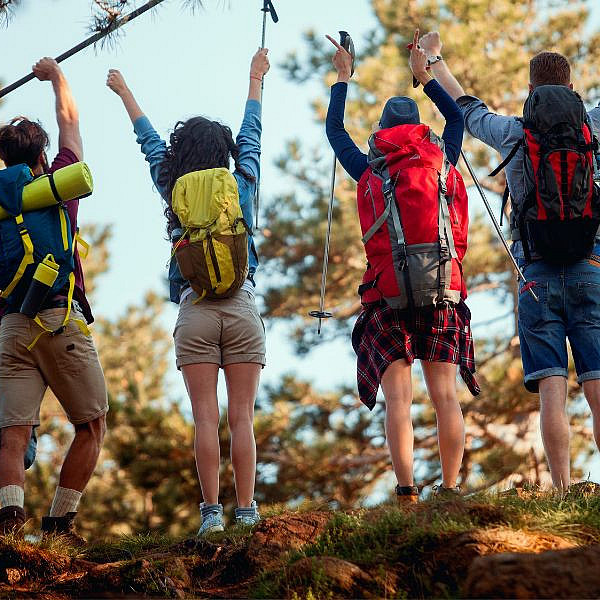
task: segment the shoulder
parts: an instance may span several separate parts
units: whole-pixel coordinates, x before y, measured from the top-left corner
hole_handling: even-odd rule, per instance
[[[53,160],[49,170],[51,173],[59,169],[75,163],[80,162],[78,158],[74,152],[67,147],[62,147],[57,154]]]

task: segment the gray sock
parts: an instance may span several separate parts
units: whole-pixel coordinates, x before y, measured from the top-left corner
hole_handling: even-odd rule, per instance
[[[249,507],[239,507],[235,509],[235,518],[241,517],[253,517],[258,516],[258,509],[256,501],[252,501],[251,506]]]

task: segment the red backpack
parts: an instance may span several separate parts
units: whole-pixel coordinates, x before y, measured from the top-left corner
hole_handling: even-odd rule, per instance
[[[462,262],[467,248],[468,218],[468,198],[462,177],[442,152],[443,142],[425,125],[408,124],[378,131],[369,140],[369,167],[358,182],[357,193],[358,211],[367,258],[367,268],[359,292],[363,304],[384,300],[392,308],[411,309],[458,303],[466,294],[462,273]]]
[[[490,175],[494,176],[511,161],[520,146],[524,145],[524,181],[527,194],[521,206],[516,206],[516,217],[526,259],[531,261],[531,252],[535,251],[546,261],[556,264],[568,264],[590,256],[600,222],[600,195],[594,181],[595,154],[598,150],[598,143],[592,132],[583,102],[578,94],[565,85],[545,85],[536,87],[525,102],[522,122],[525,135],[513,148],[506,158]],[[503,208],[508,196],[508,191],[504,191]]]

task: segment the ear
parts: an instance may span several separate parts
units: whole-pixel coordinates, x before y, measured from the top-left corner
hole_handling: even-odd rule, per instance
[[[528,88],[529,88],[529,92],[530,94],[533,90],[534,89],[532,84],[530,82]]]
[[[570,83],[569,86],[569,87],[572,91],[573,87],[573,83]]]

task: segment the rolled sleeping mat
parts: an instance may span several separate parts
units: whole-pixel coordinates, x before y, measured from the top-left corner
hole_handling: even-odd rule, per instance
[[[90,195],[93,190],[93,181],[91,172],[87,164],[83,162],[78,162],[57,170],[52,174],[48,174],[38,177],[23,187],[22,198],[22,212],[29,212],[64,202]],[[12,216],[0,207],[0,221]]]

